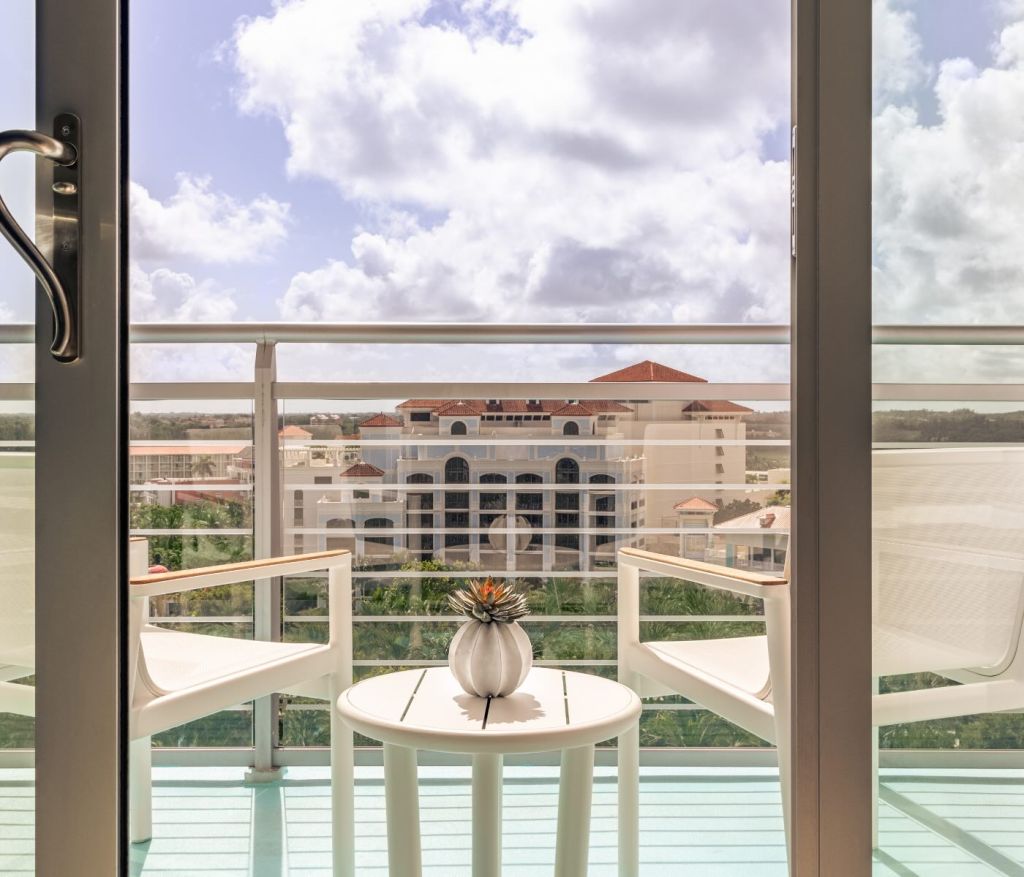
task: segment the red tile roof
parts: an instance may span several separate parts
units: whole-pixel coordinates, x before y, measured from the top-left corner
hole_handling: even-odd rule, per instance
[[[447,403],[436,410],[436,413],[440,416],[453,416],[470,417],[479,416],[480,412],[485,406],[474,400],[468,402],[460,400]]]
[[[359,424],[360,428],[369,427],[398,427],[402,426],[402,421],[392,416],[380,413],[363,421]]]
[[[553,415],[560,416],[583,416],[587,417],[594,416],[594,413],[589,406],[589,399],[585,407],[582,403],[569,403],[564,405],[560,408],[552,412]]]
[[[677,503],[672,507],[678,511],[718,512],[718,508],[715,504],[699,497],[692,497]]]
[[[753,409],[730,401],[722,400],[704,400],[702,401],[695,401],[684,407],[681,411],[685,412],[736,413],[752,412]]]
[[[379,477],[384,475],[385,471],[371,464],[363,462],[359,462],[354,464],[340,474],[340,477]]]
[[[593,379],[592,382],[707,382],[707,380],[649,360],[645,360],[641,362]]]
[[[312,438],[312,433],[296,425],[289,425],[279,431],[279,436],[287,438]]]

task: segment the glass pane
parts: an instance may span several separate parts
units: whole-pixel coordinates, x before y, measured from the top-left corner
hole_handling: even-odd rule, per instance
[[[532,610],[525,624],[538,664],[615,677],[617,550],[629,546],[769,573],[784,568],[789,526],[788,346],[784,343],[648,344],[641,333],[617,343],[435,343],[315,343],[294,338],[254,357],[265,323],[340,324],[455,321],[472,324],[787,324],[789,317],[789,3],[465,2],[133,1],[131,10],[132,302],[136,322],[237,324],[201,342],[134,344],[133,373],[140,397],[203,400],[201,408],[153,403],[133,419],[133,525],[170,564],[230,560],[229,548],[304,553],[345,548],[354,554],[355,676],[441,664],[459,622],[445,602],[450,591],[483,574],[520,584]],[[285,578],[277,607],[241,590],[212,605],[191,594],[153,601],[156,623],[191,632],[239,633],[289,643],[327,643],[329,602],[324,572]],[[764,629],[760,603],[711,592],[676,578],[643,576],[644,637],[729,640]],[[275,712],[255,704],[253,763],[277,743],[277,761],[316,765],[315,782],[324,784],[330,715],[324,700],[289,694]],[[649,700],[643,718],[644,747],[702,747],[711,773],[729,760],[708,748],[765,747],[765,742],[675,694]],[[213,400],[222,381],[237,397],[272,370],[274,404],[255,407],[247,474],[243,452],[198,451],[144,464],[159,444],[237,441],[231,407]],[[160,737],[163,745],[205,745],[203,734],[232,746],[237,712]],[[324,830],[289,839],[310,868],[324,867],[328,839]],[[254,483],[262,442],[276,434],[278,473],[271,484]],[[691,850],[673,846],[661,861],[701,869]],[[777,864],[780,830],[754,855]],[[780,812],[777,780],[764,775],[770,809]],[[461,847],[444,866],[469,866]],[[510,864],[530,852],[509,842]],[[366,861],[383,868],[379,844]]]
[[[29,344],[0,344],[0,873],[34,874],[34,833],[35,819],[33,786],[34,706],[34,543],[35,475],[33,384],[33,353]],[[0,113],[0,129],[35,129],[35,4],[30,0],[12,0],[0,9]],[[27,324],[35,320],[35,278],[6,241],[0,240],[0,325]],[[0,193],[18,222],[31,232],[34,227],[34,158],[26,153],[8,156],[0,166]]]
[[[1000,800],[1000,816],[1009,819],[1021,811],[1004,793],[1016,776],[1004,766],[1015,762],[1024,748],[1024,698],[1000,700],[995,695],[1020,678],[1022,579],[1024,553],[1018,509],[1024,474],[1024,442],[1019,401],[1024,372],[1019,335],[994,346],[966,343],[875,346],[873,375],[881,390],[874,409],[874,664],[885,722],[879,729],[878,826],[876,865],[885,874],[947,870],[959,873],[1019,873],[1024,859],[987,818],[986,801]],[[1014,225],[1024,203],[1020,182],[1024,139],[1019,113],[1004,111],[1021,96],[1023,7],[1015,3],[919,2],[875,2],[874,143],[874,318],[877,323],[1019,327],[1024,316],[1024,252]]]
[[[249,402],[166,400],[133,404],[130,416],[129,478],[130,488],[129,515],[132,535],[146,538],[152,572],[187,570],[253,560],[252,410]],[[177,632],[250,639],[253,635],[253,583],[241,583],[161,595],[149,599],[149,623]],[[251,711],[247,706],[164,731],[153,738],[154,747],[244,747],[252,744]]]

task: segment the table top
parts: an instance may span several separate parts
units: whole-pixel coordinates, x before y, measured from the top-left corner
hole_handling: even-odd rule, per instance
[[[594,744],[612,738],[632,727],[639,718],[642,703],[631,689],[615,681],[588,674],[540,667],[532,668],[523,685],[509,697],[477,698],[465,693],[446,666],[392,673],[363,680],[341,694],[336,705],[344,722],[366,737],[413,748],[456,753],[519,753],[542,752]]]

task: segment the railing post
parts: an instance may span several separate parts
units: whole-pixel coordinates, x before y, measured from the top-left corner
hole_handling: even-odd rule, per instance
[[[281,554],[281,522],[280,459],[278,449],[278,415],[274,389],[276,378],[275,343],[264,342],[257,345],[255,363],[253,442],[254,555],[256,560]],[[274,765],[274,750],[277,743],[278,696],[272,695],[254,701],[254,762],[246,780],[253,782],[269,781],[279,777],[280,769]],[[281,637],[281,581],[280,577],[254,581],[254,639],[276,641]]]

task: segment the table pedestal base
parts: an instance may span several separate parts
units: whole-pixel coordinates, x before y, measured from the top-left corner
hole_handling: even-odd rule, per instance
[[[559,794],[555,868],[555,877],[586,877],[588,864],[590,826],[593,783],[594,745],[589,745],[562,751]]]
[[[385,743],[383,747],[389,871],[390,877],[420,877],[422,870],[416,750],[396,745]]]
[[[502,801],[502,755],[489,753],[472,755],[472,877],[501,877],[502,829],[501,817]]]

